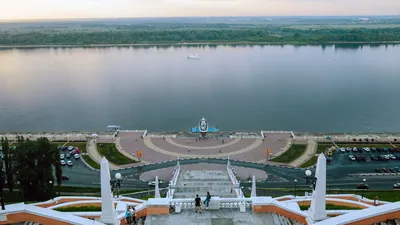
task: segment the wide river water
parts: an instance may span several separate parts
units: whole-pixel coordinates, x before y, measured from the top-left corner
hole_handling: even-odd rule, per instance
[[[320,132],[377,132],[400,131],[400,45],[379,46],[301,46],[229,46],[122,48],[72,48],[0,50],[0,131],[48,131],[105,130],[106,125],[121,125],[121,129],[147,129],[151,131],[188,131],[190,126],[196,125],[203,115],[211,124],[219,126],[221,130],[232,131],[286,130]],[[193,53],[200,54],[200,60],[188,60],[187,56]]]

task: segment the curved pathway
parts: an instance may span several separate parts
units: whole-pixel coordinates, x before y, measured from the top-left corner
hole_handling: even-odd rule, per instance
[[[306,162],[311,158],[316,155],[317,145],[317,143],[313,140],[308,140],[308,141],[305,152],[298,158],[290,163],[289,165],[294,167],[298,167],[302,165],[302,164]]]
[[[87,153],[91,159],[98,163],[100,166],[101,164],[101,160],[103,156],[100,155],[97,148],[97,144],[95,139],[92,139],[88,141],[87,148]],[[109,163],[110,169],[113,170],[120,168],[120,167],[110,162]]]
[[[200,158],[206,156],[212,158],[221,158],[231,156],[248,152],[252,150],[262,144],[262,139],[256,139],[256,141],[252,144],[240,150],[232,152],[216,154],[199,155],[191,154],[177,153],[168,151],[157,146],[152,143],[150,138],[144,138],[144,142],[146,146],[159,153],[161,153],[167,155],[178,157],[189,158]]]
[[[236,143],[240,141],[242,139],[240,138],[234,138],[236,139],[232,141],[221,145],[213,146],[204,146],[206,147],[194,146],[184,145],[177,143],[170,138],[171,137],[167,137],[165,138],[167,142],[173,145],[184,148],[197,149],[219,149],[227,147]]]

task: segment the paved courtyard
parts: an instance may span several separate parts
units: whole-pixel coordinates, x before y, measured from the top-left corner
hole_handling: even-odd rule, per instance
[[[151,163],[179,158],[207,157],[212,158],[227,158],[255,162],[265,162],[265,151],[267,148],[271,149],[271,154],[277,154],[287,148],[290,137],[290,133],[276,134],[267,134],[264,139],[260,137],[248,138],[226,138],[211,137],[207,139],[202,139],[194,137],[179,137],[175,138],[169,137],[141,137],[142,133],[138,132],[120,132],[118,141],[123,150],[131,154],[136,154],[137,151],[142,150],[142,155],[141,160],[145,163]]]

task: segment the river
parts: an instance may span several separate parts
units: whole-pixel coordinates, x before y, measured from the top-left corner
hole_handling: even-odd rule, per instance
[[[205,117],[212,125],[218,125],[221,130],[233,131],[285,130],[319,132],[377,132],[400,131],[400,45],[356,46],[205,46],[183,47],[141,47],[12,49],[0,51],[0,131],[51,131],[104,130],[107,125],[121,125],[121,129],[147,129],[151,131],[188,131],[190,126],[196,125],[200,117]],[[187,56],[193,53],[201,55],[199,60],[188,60]]]

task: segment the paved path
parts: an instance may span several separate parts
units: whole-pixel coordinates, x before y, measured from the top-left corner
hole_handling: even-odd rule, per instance
[[[129,158],[137,162],[140,162],[140,164],[136,163],[134,164],[135,166],[143,164],[150,164],[152,163],[147,161],[141,160],[140,160],[136,157],[130,154],[123,149],[120,144],[120,138],[119,136],[116,140],[115,144],[117,149],[119,150],[119,152],[128,158]],[[124,165],[125,168],[128,165]]]
[[[165,138],[167,142],[173,145],[180,147],[194,149],[221,149],[237,143],[242,139],[240,138],[234,138],[236,139],[232,141],[221,145],[211,146],[196,146],[184,145],[177,143],[170,138],[171,137],[167,137]]]
[[[298,158],[290,163],[289,165],[294,167],[298,167],[309,160],[311,158],[316,154],[317,146],[316,142],[312,140],[308,140],[307,146],[305,152]]]
[[[256,140],[253,144],[246,147],[242,149],[237,151],[224,153],[216,154],[198,155],[194,154],[190,154],[178,153],[165,150],[157,146],[152,143],[150,138],[144,138],[144,142],[146,146],[159,153],[172,156],[186,158],[201,158],[207,156],[205,157],[212,158],[224,158],[229,156],[233,156],[239,154],[245,153],[250,151],[262,144],[262,142],[263,142],[261,138],[256,139]]]

